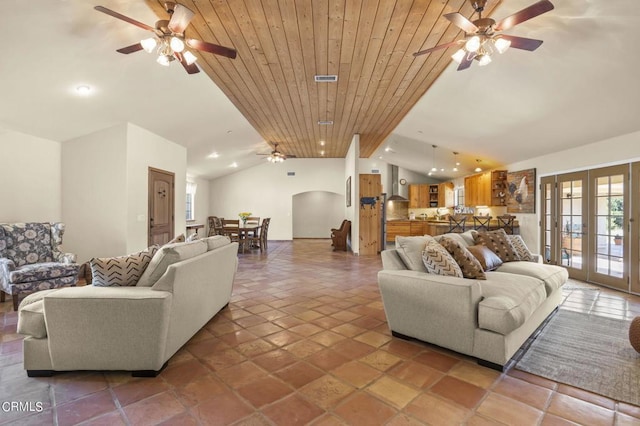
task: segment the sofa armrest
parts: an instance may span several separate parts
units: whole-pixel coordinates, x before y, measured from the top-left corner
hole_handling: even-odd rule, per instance
[[[72,263],[76,263],[76,254],[72,253],[64,253],[57,251],[58,252],[54,252],[54,257],[55,261],[62,263],[70,264]]]
[[[472,353],[474,334],[478,321],[478,305],[482,298],[481,287],[477,280],[430,274],[417,271],[383,270],[378,273],[378,281],[389,326],[392,331],[468,354]]]
[[[15,263],[11,260],[7,258],[0,258],[0,289],[8,289],[9,285],[9,278],[10,272],[15,270]]]
[[[52,366],[54,370],[160,370],[165,361],[164,356],[172,299],[171,293],[158,291],[142,287],[85,287],[66,288],[51,293],[44,298],[44,311]]]
[[[540,263],[540,264],[544,263],[543,260],[543,258],[541,254],[532,253],[532,262],[536,263]]]

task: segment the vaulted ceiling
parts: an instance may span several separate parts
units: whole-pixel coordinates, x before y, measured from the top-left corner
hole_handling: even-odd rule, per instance
[[[360,134],[360,157],[369,157],[394,129],[449,64],[452,51],[443,49],[433,54],[415,57],[411,54],[425,48],[453,41],[460,35],[459,29],[441,17],[443,13],[459,12],[470,18],[474,12],[468,0],[286,0],[276,1],[238,0],[230,1],[208,0],[183,0],[183,4],[195,12],[195,16],[187,31],[187,36],[235,48],[239,54],[235,60],[206,53],[200,55],[198,63],[265,140],[278,143],[283,152],[301,157],[344,157],[355,133]],[[161,19],[168,19],[162,0],[146,0]],[[314,75],[338,75],[337,83],[316,83]],[[489,3],[485,12],[489,14],[498,2]],[[332,121],[331,125],[320,125],[318,121]]]

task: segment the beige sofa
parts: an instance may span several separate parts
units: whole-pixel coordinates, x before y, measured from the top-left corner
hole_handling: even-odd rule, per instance
[[[166,246],[157,252],[136,286],[126,287],[104,287],[88,286],[41,291],[28,296],[19,307],[18,333],[24,334],[24,367],[30,377],[51,375],[55,371],[88,370],[119,370],[132,371],[135,376],[155,376],[175,353],[217,313],[229,303],[237,265],[238,243],[231,243],[226,237],[218,236],[190,243],[175,244],[165,250]],[[167,255],[157,260],[162,252]]]
[[[568,278],[566,268],[529,261],[506,262],[495,271],[485,272],[487,280],[471,279],[437,275],[417,270],[409,270],[396,248],[382,252],[383,270],[378,273],[378,281],[389,326],[395,337],[410,337],[477,358],[480,364],[501,370],[532,333],[536,330],[561,302],[561,288]],[[444,234],[469,246],[475,244],[471,232],[460,234]]]

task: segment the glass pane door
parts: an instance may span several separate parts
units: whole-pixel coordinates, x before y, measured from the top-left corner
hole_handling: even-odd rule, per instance
[[[586,189],[588,172],[578,172],[557,176],[558,191],[557,195],[558,209],[558,232],[560,240],[558,258],[558,264],[567,267],[570,277],[583,280],[587,279],[586,257],[588,242],[586,237],[587,223],[587,211],[588,201]]]
[[[630,238],[630,262],[630,291],[633,293],[640,293],[640,162],[632,163],[632,177],[630,190],[631,194],[632,207],[631,216],[629,220],[631,233]]]
[[[557,254],[556,217],[555,213],[556,209],[556,192],[555,190],[556,176],[541,177],[541,203],[540,207],[541,217],[541,234],[540,236],[541,248],[540,252],[543,256],[544,263],[551,264],[560,264],[557,258]]]
[[[628,291],[629,287],[627,278],[628,274],[628,264],[625,260],[629,245],[628,240],[627,215],[625,205],[628,189],[626,184],[629,176],[628,165],[623,165],[594,170],[590,172],[592,209],[591,213],[592,221],[595,225],[590,240],[593,248],[591,257],[592,261],[589,277],[591,281]]]

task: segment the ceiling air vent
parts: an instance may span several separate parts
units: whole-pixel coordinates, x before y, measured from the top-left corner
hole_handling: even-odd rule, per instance
[[[338,76],[336,75],[315,75],[314,78],[315,82],[337,82]]]
[[[333,125],[334,122],[332,121],[327,121],[319,120],[318,123],[318,125]]]

